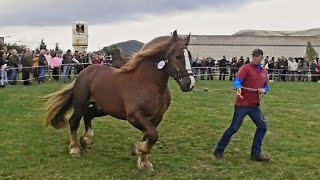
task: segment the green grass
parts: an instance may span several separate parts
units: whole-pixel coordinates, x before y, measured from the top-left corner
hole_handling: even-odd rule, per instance
[[[133,144],[141,140],[142,133],[124,121],[119,121],[109,117],[96,118],[93,122],[95,133],[91,149],[81,149],[81,158],[71,158],[68,151],[69,137],[69,129],[56,130],[51,127],[46,128],[44,124],[42,96],[60,89],[65,84],[55,83],[49,83],[27,87],[19,86],[0,89],[0,100],[1,104],[0,113],[0,179],[162,179],[320,179],[320,155],[319,151],[320,129],[319,104],[320,90],[320,84],[314,83],[271,83],[271,92],[264,97],[262,108],[268,121],[269,128],[264,142],[263,153],[272,157],[271,163],[257,163],[249,160],[250,149],[255,129],[254,125],[249,118],[245,120],[240,130],[233,138],[226,151],[224,161],[216,161],[212,155],[212,150],[224,131],[229,125],[232,115],[235,95],[233,91],[220,91],[216,89],[232,87],[230,82],[206,81],[197,82],[197,91],[192,93],[181,93],[173,80],[170,84],[172,96],[172,103],[159,127],[160,137],[151,154],[150,159],[155,168],[155,172],[149,173],[139,171],[136,166],[136,157],[130,156],[130,150]],[[209,92],[200,91],[205,87],[209,87]],[[83,124],[77,133],[83,133]]]

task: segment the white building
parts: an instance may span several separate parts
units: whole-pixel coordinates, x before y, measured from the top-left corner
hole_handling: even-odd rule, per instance
[[[229,60],[233,57],[241,57],[239,56],[249,57],[253,49],[258,48],[262,49],[264,52],[264,56],[275,57],[275,58],[283,56],[288,57],[304,57],[305,55],[307,42],[310,41],[317,52],[320,52],[320,36],[257,36],[235,35],[226,36],[224,35],[192,35],[191,37],[190,44],[188,48],[192,54],[195,59],[197,57],[201,59],[204,57],[211,57],[218,60],[222,58],[225,55]]]

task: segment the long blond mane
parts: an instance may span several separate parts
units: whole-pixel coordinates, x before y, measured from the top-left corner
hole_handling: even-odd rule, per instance
[[[137,68],[137,67],[142,61],[148,57],[153,56],[161,52],[165,52],[163,51],[169,52],[169,49],[170,47],[173,43],[170,36],[162,36],[164,37],[159,37],[154,39],[148,43],[143,46],[141,50],[133,55],[122,68],[117,71],[120,73],[122,73],[131,71]]]

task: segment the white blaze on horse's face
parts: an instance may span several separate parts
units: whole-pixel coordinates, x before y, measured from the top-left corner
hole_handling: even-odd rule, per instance
[[[186,69],[189,74],[192,74],[192,71],[190,62],[189,53],[187,49],[184,49],[185,66]],[[190,80],[190,82],[191,82],[189,87],[191,91],[194,87],[195,85],[195,78],[193,76],[189,76]]]

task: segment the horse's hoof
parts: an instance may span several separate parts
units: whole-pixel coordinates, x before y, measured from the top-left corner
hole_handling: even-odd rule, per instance
[[[136,147],[134,145],[131,151],[131,154],[132,156],[136,156],[137,154]]]
[[[154,168],[152,167],[148,168],[145,170],[150,173],[153,172],[154,172]]]
[[[80,155],[80,150],[77,146],[77,148],[71,148],[70,153],[71,156],[74,157],[79,157]]]
[[[142,171],[150,172],[154,172],[154,169],[152,164],[151,163],[149,164],[138,164],[138,169]]]
[[[85,137],[81,136],[80,139],[80,143],[83,148],[88,148],[90,146],[91,142],[91,140],[87,137]]]

